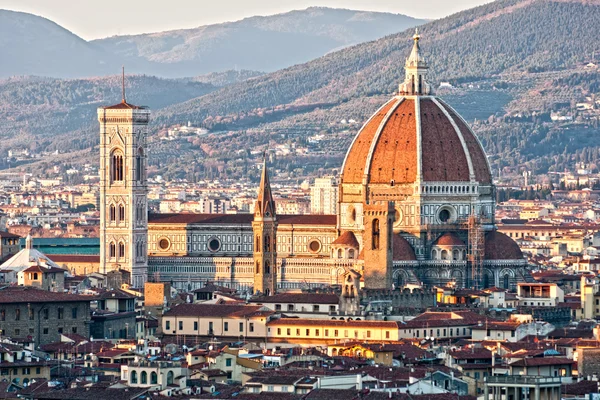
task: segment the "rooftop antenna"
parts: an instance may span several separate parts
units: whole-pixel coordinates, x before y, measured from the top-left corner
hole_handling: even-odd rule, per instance
[[[122,66],[122,103],[126,103],[125,88],[125,79],[124,66]]]

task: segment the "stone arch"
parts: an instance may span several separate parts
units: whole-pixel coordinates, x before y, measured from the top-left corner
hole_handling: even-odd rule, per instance
[[[116,148],[111,151],[110,156],[110,180],[112,184],[112,182],[123,181],[124,177],[124,159],[123,152],[120,148]]]
[[[393,281],[397,288],[405,286],[409,281],[409,276],[407,272],[402,269],[398,269],[393,272]]]
[[[133,384],[137,384],[138,382],[137,371],[133,370],[130,375],[130,382]]]
[[[482,278],[481,286],[482,284],[482,288],[487,288],[493,286],[495,286],[495,280],[494,273],[488,269],[484,269],[482,275],[481,280]]]

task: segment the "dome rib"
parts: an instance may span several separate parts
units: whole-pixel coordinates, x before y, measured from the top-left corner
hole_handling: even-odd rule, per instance
[[[369,183],[376,184],[389,184],[393,180],[395,184],[412,183],[416,181],[417,175],[417,165],[419,158],[417,153],[416,120],[414,113],[414,98],[407,98],[401,102],[389,116],[381,132],[378,142],[372,145],[372,151],[369,164],[365,164],[365,172],[369,177]]]
[[[492,184],[491,168],[482,143],[469,127],[467,123],[458,112],[441,99],[437,98],[438,101],[453,119],[460,130],[462,134],[469,151],[473,166],[476,182],[487,184]]]
[[[373,156],[375,149],[376,149],[382,134],[390,121],[390,118],[395,112],[397,116],[397,111],[402,104],[406,99],[402,97],[396,101],[393,107],[389,109],[385,116],[381,122],[376,133],[371,142],[364,169],[366,175],[369,176],[369,182],[372,182],[371,175],[371,170],[373,163]],[[392,159],[395,159],[395,149],[392,150],[394,154]]]
[[[356,166],[364,166],[364,161],[360,162],[361,158],[366,157],[365,152],[365,147],[362,142],[364,140],[370,144],[373,136],[389,109],[398,99],[392,98],[378,109],[366,122],[357,133],[347,151],[342,168],[342,180],[346,183],[362,183],[362,179],[364,174],[364,170],[358,171]],[[365,135],[363,138],[363,131]]]
[[[458,126],[456,122],[444,107],[440,103],[435,97],[430,98],[436,106],[443,112],[446,117],[451,123],[460,141],[465,155],[469,170],[469,180],[472,181],[475,179],[475,173],[473,168],[473,164],[469,149],[466,143],[464,136]]]

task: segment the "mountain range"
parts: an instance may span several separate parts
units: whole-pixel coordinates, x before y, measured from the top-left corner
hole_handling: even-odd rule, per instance
[[[489,153],[494,171],[517,172],[520,167],[539,173],[565,168],[580,159],[584,161],[600,150],[591,124],[581,123],[565,127],[549,124],[551,111],[570,112],[570,104],[600,93],[600,72],[586,67],[600,51],[600,0],[499,0],[420,26],[422,51],[430,66],[430,82],[437,88],[440,82],[449,82],[455,89],[439,93],[471,122]],[[353,135],[365,119],[395,91],[404,74],[403,64],[410,51],[413,28],[377,40],[343,48],[309,61],[264,74],[247,71],[239,73],[224,72],[186,80],[136,77],[133,90],[127,89],[132,103],[153,105],[153,132],[160,135],[167,127],[188,122],[211,129],[212,135],[173,143],[156,140],[151,143],[153,170],[165,173],[165,177],[202,176],[206,173],[240,177],[247,170],[247,161],[231,163],[231,155],[243,149],[272,147],[279,144],[302,147],[307,145],[309,136],[320,135],[321,141],[313,146],[314,156],[291,155],[278,161],[279,167],[288,169],[291,177],[320,168],[334,168],[339,165]],[[0,127],[0,136],[14,145],[20,135],[27,135],[27,143],[43,143],[52,148],[69,149],[65,138],[78,137],[80,150],[98,143],[93,107],[120,99],[109,89],[94,91],[87,80],[44,80],[23,79],[0,82],[0,93],[10,90],[20,95],[0,97],[0,118],[8,121]],[[167,101],[157,102],[152,96],[161,96],[159,88],[171,88]],[[342,119],[358,121],[353,126],[341,124]],[[162,48],[174,57],[173,45]],[[190,88],[175,96],[186,85],[204,84]],[[157,88],[144,87],[155,82],[161,82]],[[126,43],[140,43],[131,37]],[[31,99],[31,87],[38,96]],[[90,46],[101,47],[101,43],[93,42]],[[80,91],[78,84],[89,89]],[[60,109],[52,109],[58,101]],[[68,115],[78,115],[71,121]]]
[[[237,69],[270,72],[319,57],[329,52],[351,45],[375,39],[427,22],[399,14],[369,12],[326,8],[310,8],[271,16],[247,18],[239,21],[202,26],[196,28],[128,36],[117,36],[87,42],[73,33],[44,18],[26,13],[0,10],[0,49],[4,62],[0,63],[0,78],[15,75],[32,75],[67,78],[114,74],[124,63],[128,70],[140,74],[147,74],[173,78],[188,77]]]

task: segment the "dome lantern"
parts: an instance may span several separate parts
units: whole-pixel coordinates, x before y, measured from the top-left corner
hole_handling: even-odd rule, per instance
[[[411,53],[407,59],[405,65],[405,81],[399,85],[399,95],[428,95],[432,92],[430,86],[426,79],[426,77],[428,66],[424,58],[420,53],[419,41],[421,36],[419,34],[417,28],[413,37],[413,47]]]

